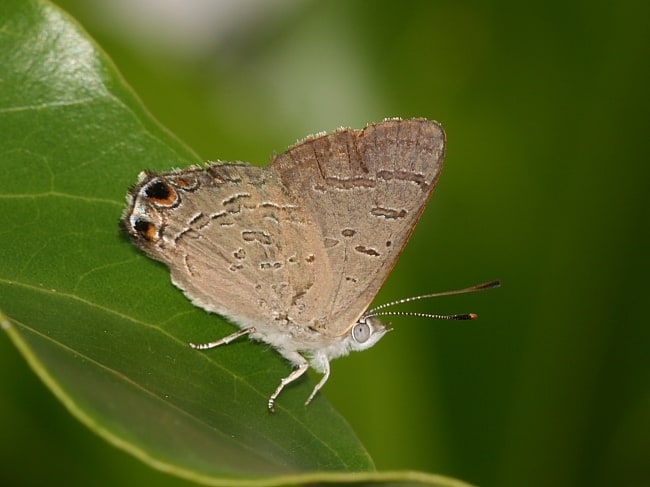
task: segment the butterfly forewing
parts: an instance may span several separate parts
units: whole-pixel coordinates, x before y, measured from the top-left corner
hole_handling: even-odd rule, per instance
[[[341,129],[331,134],[309,137],[275,158],[271,166],[279,175],[283,183],[308,214],[308,220],[317,224],[326,253],[323,268],[334,271],[318,273],[313,284],[319,292],[313,294],[326,308],[319,314],[326,323],[323,332],[331,336],[341,335],[355,323],[376,295],[403,249],[433,190],[441,172],[445,146],[445,135],[439,123],[420,119],[408,120],[390,120],[370,125],[362,130]],[[329,293],[326,300],[322,300],[322,292]]]

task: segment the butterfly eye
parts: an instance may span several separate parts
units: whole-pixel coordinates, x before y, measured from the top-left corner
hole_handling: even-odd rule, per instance
[[[365,322],[358,322],[354,327],[352,333],[354,340],[358,343],[364,343],[370,338],[371,332],[370,326]]]

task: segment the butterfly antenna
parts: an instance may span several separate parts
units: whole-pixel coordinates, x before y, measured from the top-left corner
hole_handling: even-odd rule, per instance
[[[372,313],[364,315],[365,318],[369,317],[386,316],[411,316],[428,318],[446,320],[471,320],[476,319],[479,315],[472,313],[463,314],[443,315],[426,313],[416,312],[388,311],[390,312],[386,312]]]
[[[471,313],[464,314],[444,315],[430,314],[426,313],[393,311],[376,313],[379,310],[401,304],[423,299],[475,292],[499,287],[501,283],[499,280],[492,281],[461,289],[416,296],[401,299],[383,304],[375,307],[367,311],[364,317],[375,316],[387,316],[391,315],[424,317],[437,319],[454,320],[469,320],[477,318],[478,315]]]

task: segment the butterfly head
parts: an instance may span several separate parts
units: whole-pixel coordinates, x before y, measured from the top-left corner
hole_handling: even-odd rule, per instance
[[[373,347],[388,331],[392,330],[376,317],[371,315],[365,315],[360,318],[348,332],[348,343],[351,351],[361,351]]]

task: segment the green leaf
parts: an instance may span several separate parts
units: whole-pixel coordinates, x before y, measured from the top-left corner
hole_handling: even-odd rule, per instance
[[[0,324],[42,380],[77,418],[104,438],[156,468],[202,483],[217,485],[267,485],[328,480],[423,482],[441,485],[462,485],[454,480],[421,473],[376,473],[371,459],[345,420],[319,395],[307,409],[302,405],[313,385],[306,379],[284,391],[272,416],[265,407],[268,396],[291,368],[269,347],[243,340],[207,353],[188,349],[188,341],[205,341],[231,333],[235,327],[194,307],[170,282],[167,269],[138,252],[118,228],[126,191],[142,169],[167,170],[199,162],[197,156],[152,120],[110,62],[71,19],[45,1],[5,0],[0,7],[0,57],[3,67],[0,82],[0,292]]]

